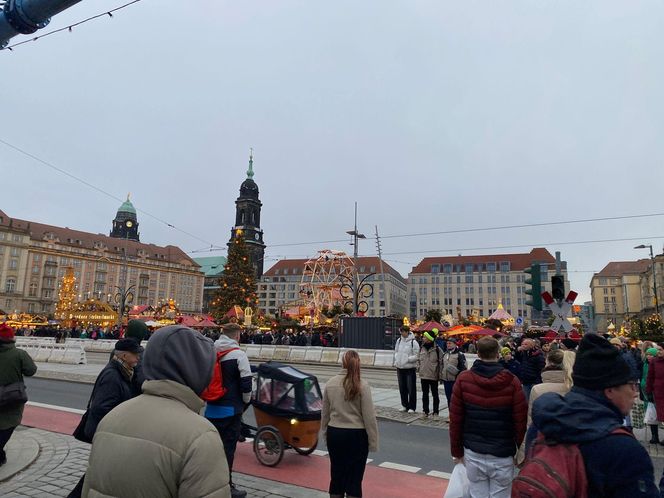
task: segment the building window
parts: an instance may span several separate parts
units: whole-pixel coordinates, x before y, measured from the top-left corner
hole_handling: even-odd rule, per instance
[[[465,267],[465,273],[468,274],[472,274],[473,272],[473,265],[471,264],[466,264]]]
[[[452,273],[452,265],[450,264],[444,264],[443,267],[443,272],[446,273]]]
[[[13,278],[7,278],[5,285],[5,292],[10,293],[14,292],[16,287],[16,280]]]
[[[432,264],[431,267],[431,273],[439,273],[440,271],[440,265],[438,264]]]
[[[608,288],[604,288],[603,290],[603,294],[606,295],[608,294]]]
[[[509,272],[510,270],[510,263],[508,262],[501,262],[500,265],[500,271],[503,272]]]
[[[29,286],[29,297],[36,297],[37,293],[37,284],[35,283],[31,283]]]
[[[11,259],[9,262],[9,268],[10,270],[14,270],[18,268],[18,260],[15,259]]]
[[[496,270],[496,264],[494,263],[487,263],[486,266],[487,272],[495,272]]]

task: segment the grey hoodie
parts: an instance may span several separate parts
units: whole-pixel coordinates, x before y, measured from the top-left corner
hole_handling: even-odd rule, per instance
[[[216,355],[212,341],[201,334],[189,328],[177,324],[159,329],[149,340],[143,358],[142,364],[146,380],[171,380],[187,386],[199,396],[211,381]]]

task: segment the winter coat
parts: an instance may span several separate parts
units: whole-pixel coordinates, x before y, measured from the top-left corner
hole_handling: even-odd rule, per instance
[[[205,413],[206,417],[212,419],[224,418],[243,413],[245,405],[250,402],[252,387],[252,374],[248,357],[244,351],[237,349],[226,354],[221,360],[223,384],[227,391],[221,399],[208,402]],[[238,343],[223,334],[215,343],[215,349],[219,352],[239,347]]]
[[[424,346],[420,349],[417,362],[417,371],[421,379],[426,380],[432,380],[437,381],[442,380],[442,374],[443,352],[437,346],[433,345],[432,347],[428,348]]]
[[[333,377],[326,383],[323,399],[323,408],[321,414],[321,432],[326,435],[328,426],[339,428],[360,429],[365,429],[368,437],[369,451],[373,452],[378,451],[378,428],[370,386],[365,380],[361,380],[360,393],[353,401],[345,400],[345,390],[343,384],[347,371],[343,368],[340,374]]]
[[[650,361],[646,382],[646,393],[653,396],[656,408],[658,421],[664,421],[664,358],[657,356]]]
[[[562,395],[566,394],[570,390],[565,384],[565,372],[561,369],[551,370],[544,370],[542,373],[542,383],[534,386],[532,388],[529,400],[528,413],[528,426],[530,426],[532,417],[532,407],[535,400],[542,395],[548,392],[558,393]]]
[[[632,372],[632,378],[638,381],[641,377],[641,372],[640,363],[634,353],[631,349],[626,349],[621,352],[622,357],[629,366]]]
[[[513,358],[508,362],[503,359],[499,360],[499,363],[513,374],[519,378],[520,378],[521,368],[520,362]]]
[[[463,354],[458,347],[453,350],[447,350],[443,357],[443,367],[441,375],[441,379],[448,382],[455,381],[459,374],[461,372],[467,369],[466,361],[464,353]]]
[[[516,359],[521,365],[521,382],[525,385],[534,385],[542,382],[541,373],[545,365],[545,357],[542,351],[532,349],[527,351],[518,351],[515,353]]]
[[[623,425],[624,416],[620,412],[604,395],[602,391],[593,391],[575,386],[564,396],[554,393],[545,393],[533,403],[533,423],[544,436],[555,441],[578,444],[584,461],[589,485],[588,496],[594,498],[654,498],[660,496],[654,481],[654,474],[652,462],[645,448],[633,436],[610,433]]]
[[[0,342],[0,385],[6,385],[18,382],[23,382],[23,376],[31,376],[35,374],[37,370],[35,363],[26,351],[16,348],[15,342]],[[24,406],[22,402],[0,408],[0,430],[10,429],[17,426],[21,423]]]
[[[114,408],[120,404],[136,396],[136,392],[133,387],[132,382],[127,379],[122,372],[122,367],[117,360],[111,360],[100,373],[97,379],[91,396],[87,419],[85,427],[85,434],[92,439],[101,420]]]
[[[449,426],[451,453],[454,458],[464,457],[464,448],[483,454],[488,454],[499,457],[514,456],[524,437],[526,430],[527,406],[524,394],[519,380],[512,374],[496,362],[477,360],[470,370],[460,373],[455,382],[451,401]]]
[[[411,331],[405,339],[400,336],[397,340],[395,346],[395,366],[399,369],[415,369],[417,365],[417,361],[420,349],[420,346],[415,339],[414,335]]]
[[[230,498],[229,473],[222,443],[217,430],[209,421],[197,414],[205,404],[189,387],[170,380],[147,380],[143,386],[143,394],[115,408],[101,422],[94,437],[82,496],[90,498],[151,498],[155,497],[202,498]]]

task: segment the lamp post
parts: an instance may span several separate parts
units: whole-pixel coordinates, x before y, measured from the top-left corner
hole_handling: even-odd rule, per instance
[[[130,304],[133,300],[133,291],[134,285],[127,287],[128,279],[128,261],[127,257],[128,241],[128,229],[132,228],[133,224],[132,220],[126,220],[124,223],[126,228],[125,233],[126,244],[125,245],[123,267],[124,277],[122,287],[118,286],[113,286],[118,291],[115,295],[114,301],[119,305],[118,326],[121,326],[126,305]]]
[[[657,288],[656,277],[656,273],[655,260],[653,252],[653,245],[648,245],[640,244],[642,245],[635,246],[634,249],[643,249],[648,248],[649,250],[651,262],[653,277],[653,281],[654,301],[656,314],[658,318],[660,317],[659,313],[658,300]]]
[[[358,232],[357,227],[357,202],[355,202],[354,219],[354,230],[345,232],[353,237],[353,242],[350,243],[354,246],[353,261],[353,284],[352,288],[354,289],[353,296],[353,313],[357,315],[358,309],[358,295],[360,287],[360,283],[358,281],[357,262],[358,254],[358,239],[366,239],[365,235]],[[362,281],[366,280],[366,276]],[[373,287],[371,287],[372,291],[373,294]]]

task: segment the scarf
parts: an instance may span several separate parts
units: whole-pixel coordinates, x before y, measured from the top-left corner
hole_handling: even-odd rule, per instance
[[[120,358],[118,356],[114,356],[113,359],[115,361],[121,366],[121,371],[123,376],[130,382],[132,379],[134,371],[135,370],[131,367],[125,362]]]

